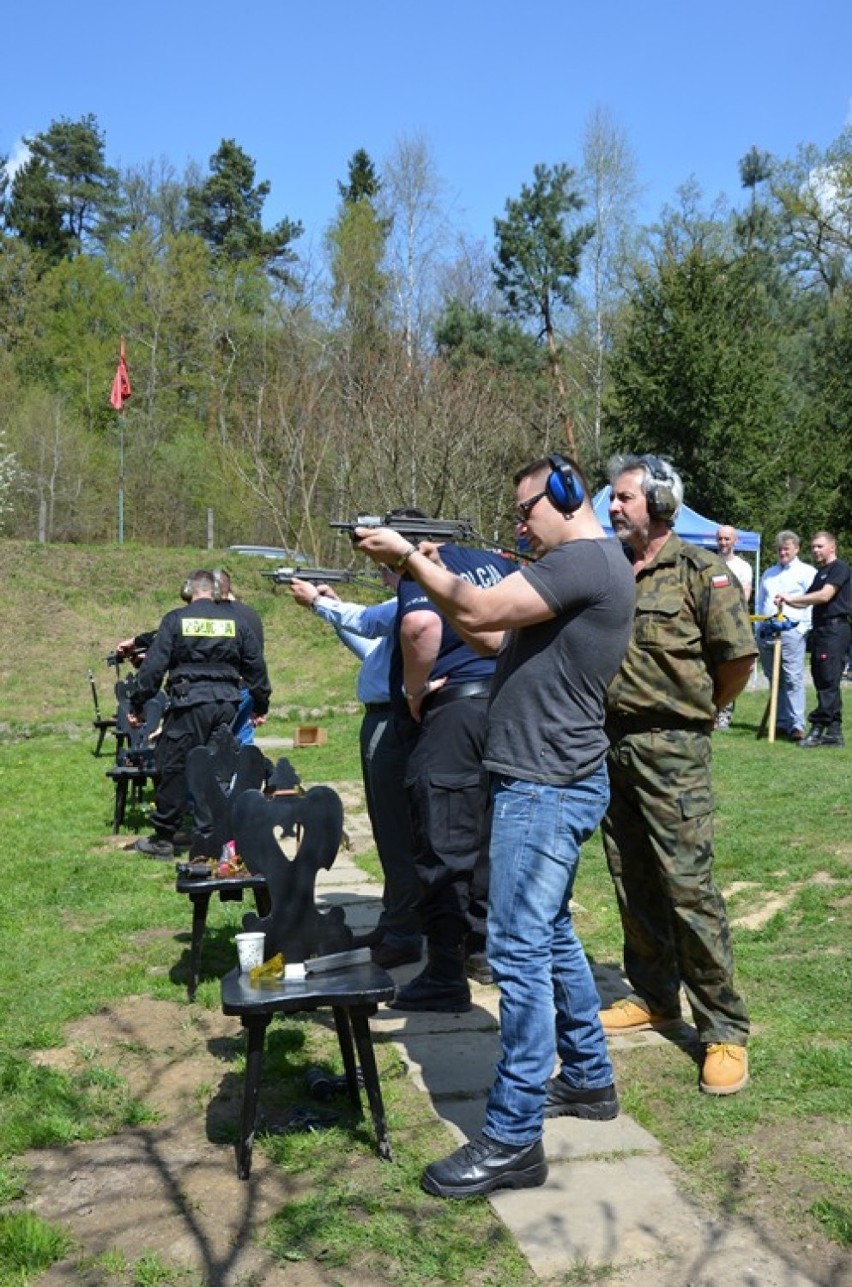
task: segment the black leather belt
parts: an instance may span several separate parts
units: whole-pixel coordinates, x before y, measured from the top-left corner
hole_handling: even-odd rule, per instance
[[[490,681],[470,681],[454,685],[449,684],[437,690],[422,702],[423,709],[431,711],[458,700],[485,697],[489,695],[491,687]]]
[[[606,720],[606,731],[611,741],[619,737],[636,733],[662,731],[682,731],[704,733],[712,733],[713,721],[690,721],[682,717],[668,716],[662,712],[654,712],[646,715],[610,714]]]
[[[366,713],[370,713],[383,714],[391,712],[392,706],[390,702],[369,702],[364,704],[364,709]]]

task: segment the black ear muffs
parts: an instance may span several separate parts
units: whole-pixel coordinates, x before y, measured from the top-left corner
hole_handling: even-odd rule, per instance
[[[187,578],[183,584],[180,591],[180,598],[186,603],[190,603],[192,599],[193,590],[191,578]]]
[[[641,460],[651,474],[646,490],[646,496],[649,514],[660,521],[669,522],[678,510],[679,504],[672,488],[672,477],[669,469],[664,462],[654,455],[642,455]]]
[[[579,479],[575,474],[570,463],[560,455],[550,455],[547,460],[552,468],[545,485],[546,495],[557,510],[567,515],[579,509],[585,498],[585,491]]]

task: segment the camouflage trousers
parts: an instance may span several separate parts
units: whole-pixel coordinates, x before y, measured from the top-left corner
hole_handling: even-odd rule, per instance
[[[700,731],[673,729],[636,732],[621,736],[612,744],[608,757],[612,801],[601,826],[606,856],[616,893],[623,927],[625,970],[635,994],[656,1016],[679,1016],[679,985],[684,987],[701,1043],[745,1043],[749,1029],[748,1012],[733,983],[733,954],[725,904],[713,878],[713,809],[710,736]]]

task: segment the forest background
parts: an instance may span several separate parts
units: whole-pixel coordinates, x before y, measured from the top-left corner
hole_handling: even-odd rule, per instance
[[[823,151],[804,142],[792,158],[752,150],[740,160],[740,204],[709,203],[691,180],[651,226],[637,224],[635,164],[624,134],[601,109],[589,117],[576,162],[541,163],[495,217],[493,245],[473,241],[453,227],[427,140],[403,137],[380,165],[360,148],[337,179],[338,213],[309,253],[301,253],[298,212],[270,227],[263,220],[269,187],[236,139],[224,139],[209,160],[178,173],[167,159],[124,170],[109,165],[106,138],[94,115],[54,120],[28,139],[25,164],[0,168],[0,524],[5,536],[44,541],[115,541],[120,488],[122,537],[152,545],[277,544],[322,562],[349,560],[327,522],[408,503],[440,516],[469,518],[486,537],[511,541],[512,470],[547,449],[575,453],[595,486],[604,481],[606,460],[613,450],[652,451],[672,459],[685,476],[688,503],[706,515],[772,536],[782,526],[852,537],[852,129]],[[125,340],[133,393],[118,415],[108,401],[122,336]]]

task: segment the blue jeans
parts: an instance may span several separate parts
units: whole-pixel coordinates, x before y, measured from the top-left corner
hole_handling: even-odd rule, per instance
[[[606,810],[609,797],[608,773],[603,765],[590,776],[569,786],[552,786],[501,777],[494,781],[487,944],[488,960],[499,988],[502,1055],[486,1108],[485,1134],[512,1147],[534,1143],[542,1135],[545,1089],[559,1055],[562,1077],[575,1089],[599,1089],[613,1084],[614,1076],[598,1015],[600,1000],[585,953],[573,929],[569,904],[583,842],[591,836]]]
[[[254,745],[254,726],[249,722],[254,708],[253,699],[247,689],[240,689],[240,700],[232,728],[233,735],[241,745]]]

